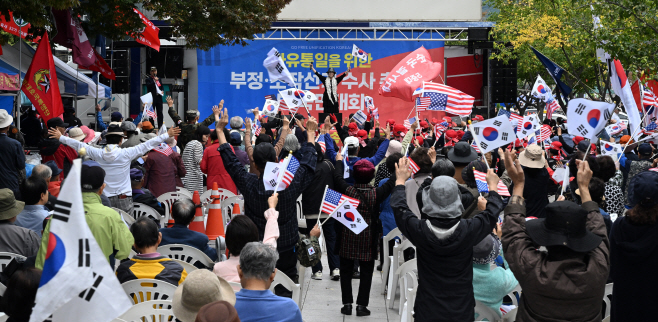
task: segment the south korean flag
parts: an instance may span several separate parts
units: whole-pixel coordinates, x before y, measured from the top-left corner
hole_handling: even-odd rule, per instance
[[[33,310],[30,318],[30,322],[41,322],[52,316],[51,322],[97,321],[106,322],[112,321],[130,308],[132,304],[121,286],[87,224],[82,199],[80,183],[81,169],[81,159],[76,159],[62,187],[63,193],[56,202],[51,220],[46,230],[44,238],[48,238],[47,249],[39,249],[46,256]]]
[[[567,111],[567,117],[569,121],[569,134],[582,136],[585,138],[592,140],[596,140],[598,134],[603,131],[611,116],[615,105],[604,102],[593,101],[581,98],[569,100]]]
[[[267,116],[271,116],[273,117],[277,115],[279,108],[279,102],[275,100],[271,100],[267,99],[265,102],[263,109],[263,115]]]
[[[352,205],[352,203],[346,200],[336,208],[334,212],[331,215],[333,218],[342,224],[347,228],[357,235],[359,234],[368,227],[368,224],[357,210],[357,208]]]
[[[352,54],[353,56],[358,58],[363,61],[368,61],[368,53],[367,53],[358,47],[354,44],[353,45],[353,49]]]
[[[528,115],[524,117],[523,121],[520,122],[517,126],[517,130],[516,134],[519,139],[524,139],[530,135],[535,133],[540,130],[540,126],[538,120],[537,114],[531,114],[533,115]]]
[[[614,143],[610,142],[600,141],[600,149],[602,154],[605,155],[609,155],[616,159],[617,159],[619,153],[621,153],[622,149],[621,145],[619,144]]]
[[[302,107],[311,102],[313,102],[318,98],[315,94],[309,91],[306,91],[294,88],[290,88],[279,92],[281,96],[292,113],[295,113],[298,108]]]
[[[515,138],[514,133],[514,129],[507,116],[502,115],[497,117],[476,123],[471,125],[471,130],[474,136],[476,144],[479,146],[480,150],[483,154],[509,143],[514,142]]]
[[[263,175],[263,183],[266,191],[273,191],[277,185],[277,181],[282,170],[283,163],[267,162]],[[281,191],[285,189],[285,185],[280,185],[277,191]]]

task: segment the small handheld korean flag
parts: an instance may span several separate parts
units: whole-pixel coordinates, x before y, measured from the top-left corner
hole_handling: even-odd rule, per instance
[[[290,89],[283,90],[279,92],[281,96],[286,104],[288,108],[292,113],[296,112],[299,107],[303,107],[305,103],[314,102],[317,98],[317,96],[311,92],[298,89],[294,88],[288,88]]]
[[[339,206],[336,209],[331,215],[335,219],[345,226],[355,234],[359,234],[368,227],[368,225],[352,203],[346,200]]]
[[[267,69],[270,82],[275,82],[279,80],[286,83],[290,86],[295,87],[295,83],[294,79],[280,56],[280,54],[276,48],[272,48],[268,53],[266,58],[263,63],[263,66]]]
[[[619,144],[608,142],[600,141],[601,152],[604,156],[605,155],[613,156],[613,158],[617,158],[619,152],[620,154],[622,150],[622,148],[620,144]]]
[[[552,91],[551,90],[542,78],[538,75],[535,83],[531,92],[532,95],[537,98],[543,101],[543,102],[547,102],[548,100],[553,99]]]
[[[30,322],[42,322],[52,315],[55,322],[97,321],[110,322],[129,309],[132,304],[121,287],[107,260],[94,238],[85,219],[80,183],[81,159],[76,159],[62,187],[68,193],[59,195],[49,227],[47,250],[42,248],[39,252],[45,252],[45,259],[39,287],[37,291],[34,308],[30,317]]]
[[[517,130],[516,134],[519,139],[523,139],[536,132],[540,128],[537,115],[533,114],[534,115],[526,115],[523,120],[523,121],[518,124]]]
[[[368,61],[368,53],[367,53],[358,47],[354,44],[353,45],[353,49],[352,54],[353,56],[358,58],[363,61]]]
[[[615,105],[610,103],[586,100],[588,99],[577,98],[569,101],[567,109],[567,117],[569,121],[569,134],[578,135],[582,136],[591,140],[595,140],[598,134],[603,130],[611,116]]]
[[[507,116],[502,115],[494,118],[479,122],[471,125],[473,134],[477,143],[480,147],[480,151],[484,154],[506,144],[513,142],[515,139],[513,126]]]
[[[277,163],[273,162],[267,162],[263,175],[263,183],[266,191],[273,191],[277,185],[279,174],[284,165],[282,162]],[[285,189],[285,186],[279,186],[277,191],[281,191]]]
[[[357,122],[360,126],[361,125],[366,122],[367,118],[366,114],[363,111],[359,110],[352,116],[353,120]]]
[[[348,160],[348,149],[347,145],[345,145],[342,150],[341,153],[343,160],[344,171],[343,178],[346,179],[350,177],[349,167]]]
[[[271,100],[267,99],[265,102],[263,109],[263,115],[268,116],[272,116],[272,117],[277,115],[279,107],[279,102],[275,100]]]

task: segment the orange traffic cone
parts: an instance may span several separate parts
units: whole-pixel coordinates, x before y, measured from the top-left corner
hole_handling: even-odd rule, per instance
[[[239,203],[236,202],[233,206],[232,213],[231,219],[232,217],[233,219],[235,215],[239,215],[242,214],[241,211]]]
[[[189,229],[195,231],[205,234],[205,230],[204,223],[202,208],[198,206],[195,212],[195,216],[193,220],[189,225]],[[201,201],[200,200],[200,196],[198,191],[194,191],[192,200],[195,205],[199,205],[200,205]]]
[[[218,190],[218,185],[214,181],[211,196],[212,202],[209,206],[207,222],[206,229],[206,234],[210,240],[215,240],[219,236],[225,237],[224,224],[220,204],[220,200]]]

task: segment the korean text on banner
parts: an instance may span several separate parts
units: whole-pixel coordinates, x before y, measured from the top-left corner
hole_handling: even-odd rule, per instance
[[[397,64],[380,86],[379,90],[379,94],[386,97],[396,97],[406,101],[412,101],[414,91],[421,86],[424,81],[430,81],[439,76],[442,69],[442,64],[438,62],[433,62],[429,52],[423,46],[408,55]]]

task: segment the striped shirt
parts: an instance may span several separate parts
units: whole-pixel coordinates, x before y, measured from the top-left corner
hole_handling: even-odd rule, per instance
[[[187,190],[192,193],[196,191],[203,194],[203,174],[200,168],[200,165],[203,155],[204,148],[201,142],[197,140],[192,140],[186,145],[182,155],[182,159],[187,173],[182,179],[184,185]]]

